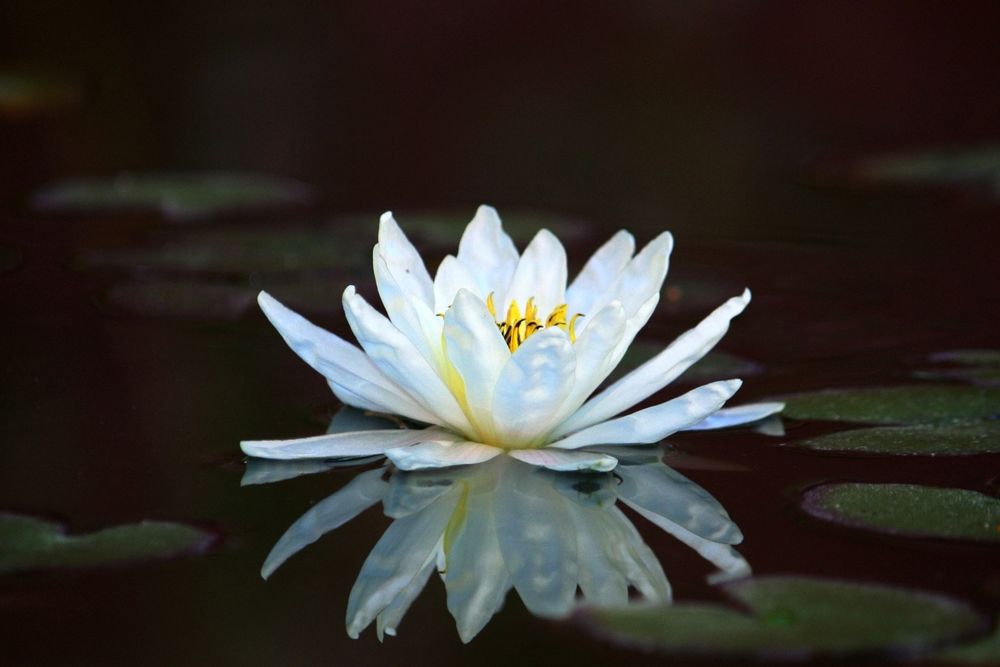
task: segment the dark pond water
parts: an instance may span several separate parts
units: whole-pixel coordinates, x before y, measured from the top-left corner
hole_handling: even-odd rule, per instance
[[[514,119],[487,118],[448,129],[454,115],[437,116],[478,78],[450,64],[430,109],[406,109],[398,126],[381,110],[367,117],[364,105],[406,101],[420,89],[382,54],[365,64],[383,92],[342,62],[364,52],[357,36],[338,28],[336,48],[311,45],[310,11],[298,10],[257,53],[245,43],[253,31],[216,6],[210,21],[237,26],[222,40],[284,98],[240,116],[238,105],[261,100],[204,29],[172,69],[157,52],[184,30],[187,12],[162,10],[149,48],[113,40],[75,63],[56,46],[48,57],[23,36],[6,56],[10,72],[28,61],[53,68],[76,93],[31,94],[0,114],[0,300],[4,314],[0,418],[4,435],[0,473],[0,663],[7,664],[632,664],[709,664],[720,658],[715,640],[657,653],[615,640],[593,615],[546,621],[528,610],[516,592],[470,644],[460,642],[441,581],[433,575],[391,638],[379,645],[373,627],[351,640],[343,627],[351,589],[369,553],[392,522],[376,504],[294,556],[265,582],[259,573],[272,547],[302,513],[384,461],[329,469],[268,484],[240,484],[248,471],[240,440],[322,434],[340,406],[319,377],[290,352],[254,305],[257,290],[267,289],[330,330],[351,337],[338,302],[347,283],[374,299],[370,260],[380,211],[391,206],[431,267],[452,250],[481,198],[495,204],[521,249],[537,228],[549,227],[566,243],[572,271],[617,228],[629,228],[642,243],[669,227],[677,242],[661,304],[635,345],[638,354],[681,333],[747,285],[755,296],[713,356],[656,396],[661,399],[731,373],[745,379],[737,404],[829,388],[930,387],[927,408],[907,395],[892,408],[866,394],[849,408],[790,404],[781,431],[748,428],[677,434],[662,444],[663,460],[717,500],[745,537],[735,548],[757,576],[792,575],[888,585],[944,595],[975,609],[976,622],[936,638],[933,622],[917,630],[909,650],[943,661],[937,646],[976,642],[991,632],[1000,608],[1000,456],[997,452],[998,246],[1000,152],[990,146],[999,94],[982,65],[996,49],[971,12],[954,16],[969,39],[922,47],[934,21],[915,9],[897,32],[894,11],[837,16],[812,8],[661,16],[649,8],[572,19],[589,44],[620,48],[590,90],[582,48],[567,37],[482,71],[529,99],[539,122],[518,104]],[[876,531],[801,505],[821,484],[841,482],[947,487],[978,492],[973,506],[861,498],[856,505],[893,515]],[[712,576],[717,567],[630,507],[619,505],[663,569],[677,605],[701,602],[736,606]],[[841,44],[831,26],[854,26],[860,17],[876,43],[897,37],[895,55],[858,83],[837,76],[832,57],[789,36],[808,26],[822,44]],[[799,446],[861,423],[908,424],[933,433],[889,433],[896,455]],[[528,483],[539,498],[585,497],[567,510],[585,514],[614,500],[617,476],[570,483],[547,474]],[[944,53],[980,72],[953,79],[928,64],[928,90],[899,83]],[[396,16],[382,35],[376,11],[342,11],[362,31],[387,43],[412,18]],[[34,14],[25,6],[11,11],[24,36],[46,21],[69,36],[74,17]],[[793,60],[805,73],[783,74],[769,103],[735,84],[744,77],[760,85]],[[457,483],[446,474],[419,484],[401,474],[364,474],[403,491]],[[342,104],[321,88],[325,63],[361,100]],[[445,47],[417,50],[410,75],[435,72]],[[915,151],[894,171],[864,161],[902,146]],[[927,119],[903,113],[947,90],[952,97]],[[482,69],[489,60],[456,36],[460,29],[440,27],[440,44],[464,44]],[[226,172],[291,173],[296,181],[233,180]],[[762,622],[796,625],[796,610],[780,606]],[[461,159],[458,171],[430,152],[437,140]],[[528,40],[533,31],[509,19],[499,34]],[[979,152],[926,156],[924,152],[950,142]],[[560,125],[575,99],[588,109],[570,128]],[[683,36],[672,46],[642,46],[643,36]],[[212,80],[237,91],[235,101],[203,90]],[[151,60],[117,69],[107,64],[138,52]],[[877,643],[863,651],[875,659],[901,656]],[[242,18],[257,25],[276,18],[258,7]],[[326,112],[358,130],[324,130]],[[504,101],[474,92],[471,111]],[[731,49],[698,45],[720,33],[731,39]],[[545,150],[524,137],[537,130],[553,140]],[[694,101],[670,103],[672,90],[694,91]],[[936,455],[897,453],[910,446],[935,448]],[[956,350],[987,351],[968,364]],[[539,27],[558,24],[558,16],[540,13]],[[81,191],[66,178],[97,178]],[[483,26],[468,16],[455,21],[472,30]],[[961,441],[948,451],[958,418]],[[962,535],[940,536],[965,520]],[[644,112],[642,86],[654,86]],[[379,172],[397,151],[402,162]],[[209,170],[211,178],[175,175]],[[52,538],[63,528],[79,539]],[[830,90],[812,80],[825,72]]]

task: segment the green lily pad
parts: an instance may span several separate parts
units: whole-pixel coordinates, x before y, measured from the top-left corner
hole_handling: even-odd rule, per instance
[[[885,424],[939,423],[954,420],[984,419],[1000,415],[1000,389],[941,385],[835,389],[790,395],[781,398],[786,404],[784,415],[791,418]]]
[[[992,421],[947,424],[921,424],[910,426],[890,426],[849,430],[791,443],[792,446],[824,451],[837,451],[900,455],[966,455],[982,453],[1000,453],[1000,422]]]
[[[814,517],[855,527],[898,535],[1000,542],[1000,500],[972,490],[904,484],[830,483],[811,488],[803,495],[802,508]]]
[[[26,115],[75,104],[80,99],[80,89],[77,85],[63,78],[45,74],[13,73],[0,73],[0,112],[13,116]]]
[[[941,352],[930,356],[930,362],[938,364],[948,364],[940,368],[931,368],[914,371],[913,375],[921,379],[940,380],[959,380],[982,386],[1000,386],[1000,350],[982,349],[966,349]]]
[[[188,553],[204,551],[215,540],[215,536],[193,527],[171,522],[150,521],[118,526],[80,535],[67,535],[60,524],[32,517],[14,514],[0,514],[0,573],[68,568],[82,568],[166,558]]]
[[[746,612],[728,606],[705,604],[679,604],[671,606],[635,606],[617,609],[589,610],[585,617],[599,633],[631,645],[674,653],[779,658],[869,655],[915,655],[984,629],[984,618],[967,605],[944,596],[900,588],[851,582],[794,577],[763,577],[723,585],[724,592],[746,608]]]
[[[6,246],[0,246],[0,272],[4,272],[12,270],[20,264],[21,258],[21,254],[18,249]]]
[[[1000,627],[992,635],[982,640],[960,645],[932,656],[937,661],[943,661],[948,663],[972,665],[995,665],[1000,664]]]
[[[906,186],[915,185],[954,185],[983,184],[992,186],[1000,176],[1000,146],[986,146],[916,151],[876,156],[865,159],[857,167],[858,176],[869,182]]]
[[[714,351],[709,353],[681,375],[676,382],[699,383],[722,379],[755,375],[761,373],[762,365],[756,362],[720,351]],[[610,375],[607,381],[614,382],[660,353],[669,344],[668,342],[658,343],[636,340],[630,345],[620,363]]]
[[[180,221],[201,218],[224,211],[282,205],[308,203],[312,198],[312,189],[299,182],[288,179],[252,174],[205,172],[201,173],[145,174],[121,174],[112,179],[80,179],[57,183],[37,193],[32,199],[33,206],[39,210],[56,212],[101,211],[120,209],[151,209],[160,211],[166,218]]]
[[[194,229],[174,234],[160,245],[151,243],[137,248],[95,251],[81,256],[77,264],[84,268],[112,269],[139,272],[157,271],[166,272],[230,274],[246,275],[255,273],[298,272],[315,270],[371,271],[371,250],[377,239],[377,227],[372,226],[369,233],[357,227],[344,224],[290,225],[279,227],[235,227]],[[339,303],[339,292],[331,288],[330,299]]]

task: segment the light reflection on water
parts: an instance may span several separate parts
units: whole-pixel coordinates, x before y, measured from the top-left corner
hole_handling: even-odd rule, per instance
[[[346,617],[347,632],[354,638],[374,621],[379,638],[394,634],[409,608],[436,570],[445,586],[448,607],[463,642],[473,639],[502,607],[512,588],[530,612],[545,618],[565,618],[580,604],[607,607],[672,601],[671,587],[658,559],[619,504],[627,506],[688,546],[717,568],[708,582],[726,581],[750,574],[749,563],[732,547],[744,538],[721,504],[705,490],[662,463],[658,447],[615,451],[620,463],[612,473],[562,473],[546,470],[503,456],[481,465],[404,473],[386,465],[360,473],[338,491],[312,507],[289,527],[265,560],[261,572],[266,579],[295,554],[378,503],[392,523],[371,550],[349,595]],[[304,469],[301,462],[252,461],[243,482],[264,483],[306,474],[343,462],[331,462]]]

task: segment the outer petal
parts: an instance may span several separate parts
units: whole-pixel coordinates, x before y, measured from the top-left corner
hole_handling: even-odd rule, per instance
[[[685,429],[687,431],[695,431],[727,428],[756,422],[781,412],[784,408],[785,404],[781,402],[763,402],[728,408],[724,408],[710,415],[700,422]]]
[[[668,232],[664,232],[648,243],[628,264],[620,273],[612,288],[607,292],[608,300],[620,300],[630,318],[653,296],[658,295],[669,268],[669,258],[673,248],[673,236]],[[605,302],[595,302],[594,306],[599,308],[605,306]]]
[[[504,478],[498,483],[495,493],[495,516],[500,546],[512,580],[524,604],[531,612],[544,617],[564,617],[571,611],[577,584],[577,567],[576,538],[565,500],[552,489],[548,477],[518,463],[506,469]]]
[[[347,612],[347,632],[353,639],[384,610],[418,577],[426,573],[426,568],[434,563],[442,537],[459,498],[457,493],[449,492],[421,511],[396,520],[392,523],[372,550],[365,562],[349,597]]]
[[[336,468],[360,466],[375,462],[385,458],[381,454],[372,456],[326,459],[272,460],[257,458],[251,458],[246,461],[244,473],[240,481],[240,487],[255,485],[268,484],[286,480],[301,476],[325,472]]]
[[[381,371],[360,349],[337,336],[318,327],[289,309],[265,292],[261,292],[258,301],[262,310],[290,347],[308,364],[328,379],[338,398],[348,404],[357,407],[406,416],[419,421],[430,422],[437,421],[431,412],[419,405]]]
[[[718,501],[703,489],[680,474],[664,465],[628,466],[623,465],[615,473],[623,480],[618,489],[619,498],[628,505],[636,510],[640,509],[658,516],[702,538],[725,544],[736,544],[742,541],[742,534]]]
[[[628,583],[622,571],[612,559],[609,552],[614,549],[613,540],[619,537],[607,531],[605,519],[609,513],[603,508],[591,508],[575,503],[568,503],[567,507],[572,518],[577,538],[578,570],[579,586],[588,604],[604,607],[623,606],[628,602]]]
[[[262,566],[261,575],[265,580],[290,557],[305,547],[315,542],[325,534],[343,525],[379,501],[387,490],[388,484],[382,478],[384,470],[380,468],[361,473],[340,490],[315,505],[291,525],[274,546]]]
[[[575,369],[575,356],[567,334],[556,328],[546,328],[532,335],[510,357],[500,374],[493,398],[493,414],[498,440],[502,444],[516,446],[540,437],[549,431],[560,407],[573,386]]]
[[[423,590],[434,570],[434,561],[432,558],[392,600],[376,617],[376,630],[379,641],[383,641],[385,635],[395,636],[399,625],[412,604]]]
[[[445,317],[444,332],[446,355],[451,365],[461,378],[465,401],[470,413],[470,417],[480,434],[491,441],[494,435],[493,404],[495,389],[502,370],[511,357],[510,351],[485,303],[470,291],[461,290],[455,298],[454,304]]]
[[[420,255],[394,220],[391,212],[386,212],[381,217],[378,238],[380,253],[384,258],[393,277],[403,291],[410,295],[411,299],[422,303],[429,308],[433,308],[433,283]]]
[[[494,292],[496,303],[506,303],[506,291],[519,261],[519,254],[513,242],[502,228],[499,216],[494,208],[486,205],[479,207],[474,218],[466,228],[459,245],[458,258],[464,266],[474,269],[473,273],[478,281],[478,292],[484,299],[490,292]]]
[[[458,442],[428,441],[411,446],[406,446],[388,450],[386,454],[397,467],[407,471],[482,463],[490,460],[503,453],[502,449],[476,442],[464,441]]]
[[[606,472],[614,469],[618,460],[611,456],[597,452],[583,452],[560,450],[549,448],[529,449],[509,450],[508,454],[519,461],[557,471],[585,471]]]
[[[660,563],[656,556],[643,540],[633,524],[617,506],[608,509],[611,538],[610,544],[612,557],[621,569],[629,582],[633,586],[650,602],[669,603],[672,598],[672,590]]]
[[[439,369],[443,361],[440,348],[442,324],[441,319],[435,315],[436,311],[403,287],[390,269],[379,244],[373,249],[373,268],[379,295],[387,314],[393,325],[405,335],[432,367]]]
[[[434,312],[446,314],[455,299],[460,290],[467,290],[484,301],[490,292],[483,293],[474,272],[462,262],[452,255],[448,255],[441,261],[434,280],[435,305]]]
[[[606,303],[609,299],[604,295],[615,283],[621,272],[631,259],[635,249],[635,239],[628,231],[620,230],[592,255],[578,275],[569,286],[566,293],[566,299],[571,313],[579,312],[589,314],[596,312],[595,303]]]
[[[456,399],[409,339],[398,330],[382,315],[376,311],[350,286],[345,291],[343,297],[345,311],[350,326],[371,360],[396,384],[406,390],[407,394],[427,410],[438,417],[434,422],[447,424],[455,430],[468,434],[473,430]]]
[[[545,316],[558,305],[565,303],[567,272],[566,256],[564,248],[556,237],[546,229],[542,229],[536,235],[525,250],[519,261],[504,299],[498,305],[503,304],[504,312],[511,300],[516,298],[523,309],[527,299],[534,297],[541,315]]]
[[[737,391],[742,384],[741,380],[726,380],[704,385],[670,401],[615,419],[588,427],[565,438],[551,443],[550,448],[573,449],[592,445],[609,444],[644,444],[656,442],[675,432],[699,422],[718,409]]]
[[[607,419],[616,415],[657,392],[671,382],[708,352],[724,335],[728,329],[730,320],[743,311],[751,298],[748,289],[739,297],[734,297],[713,312],[694,328],[682,335],[656,356],[631,372],[590,400],[555,430],[556,436],[572,432]]]
[[[272,459],[292,459],[366,456],[383,453],[387,450],[433,439],[453,439],[457,437],[442,429],[432,428],[428,429],[399,429],[353,432],[330,434],[298,439],[262,441],[241,441],[241,449],[249,456]]]

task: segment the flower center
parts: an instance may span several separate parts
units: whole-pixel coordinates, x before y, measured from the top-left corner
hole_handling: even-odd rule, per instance
[[[567,304],[561,304],[555,307],[543,323],[539,316],[539,311],[534,302],[534,297],[528,298],[523,315],[516,300],[512,300],[503,321],[498,320],[492,292],[486,299],[487,308],[494,318],[503,337],[512,353],[529,337],[537,331],[546,327],[555,327],[567,332],[572,343],[576,340],[574,326],[577,319],[584,316],[580,313],[574,314],[567,323]]]

